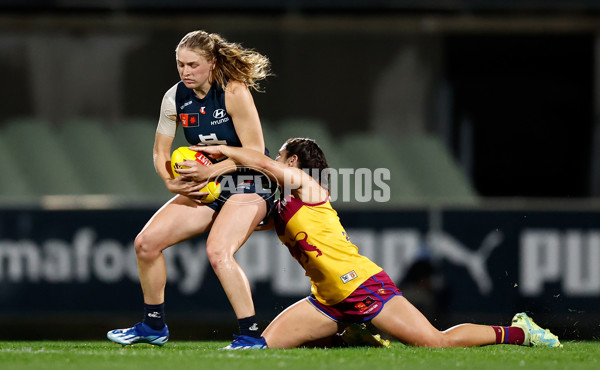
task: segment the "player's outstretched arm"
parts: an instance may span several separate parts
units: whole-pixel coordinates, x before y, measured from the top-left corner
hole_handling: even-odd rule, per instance
[[[232,160],[236,163],[242,166],[256,169],[262,171],[270,178],[276,181],[281,185],[285,184],[287,178],[293,181],[295,177],[299,176],[294,169],[283,164],[273,160],[267,156],[257,151],[241,147],[235,147],[220,145],[214,146],[189,146],[191,150],[202,152],[215,159],[219,159],[224,156]]]
[[[326,200],[328,196],[327,191],[320,186],[310,175],[299,169],[274,160],[265,155],[254,150],[239,147],[221,146],[211,146],[207,147],[199,146],[192,146],[190,149],[206,153],[214,158],[223,155],[243,166],[259,170],[273,180],[277,181],[278,185],[283,189],[284,193],[290,193],[300,200],[309,203],[314,203]]]

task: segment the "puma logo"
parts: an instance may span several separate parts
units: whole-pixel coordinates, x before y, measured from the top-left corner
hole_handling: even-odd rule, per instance
[[[487,260],[494,249],[500,245],[503,239],[503,233],[492,230],[482,241],[478,250],[473,250],[462,244],[447,233],[439,232],[431,232],[427,237],[427,241],[434,256],[443,258],[457,265],[464,266],[477,285],[479,292],[483,295],[490,294],[493,288],[492,281],[487,270]]]

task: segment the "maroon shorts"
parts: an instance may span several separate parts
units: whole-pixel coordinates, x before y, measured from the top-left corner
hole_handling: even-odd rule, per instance
[[[335,321],[364,322],[373,319],[381,310],[386,302],[396,295],[402,295],[401,291],[398,289],[388,275],[383,270],[381,272],[372,276],[363,283],[345,299],[339,303],[329,306],[318,302],[315,297],[311,295],[307,299],[312,304],[321,312]]]

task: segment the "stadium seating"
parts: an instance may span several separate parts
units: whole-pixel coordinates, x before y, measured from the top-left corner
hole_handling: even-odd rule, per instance
[[[400,145],[395,147],[396,157],[405,164],[406,171],[414,183],[421,191],[428,201],[446,201],[472,204],[477,201],[477,195],[467,179],[447,152],[443,144],[437,137],[426,135],[420,135],[407,138],[401,141]]]
[[[19,170],[27,183],[31,186],[31,190],[36,194],[66,195],[71,194],[80,195],[86,193],[86,189],[81,177],[72,165],[73,160],[56,137],[56,131],[48,122],[32,119],[22,119],[9,122],[2,130],[5,139],[6,151],[12,154],[13,162],[19,164]]]
[[[171,195],[166,189],[163,182],[158,176],[154,167],[153,160],[153,146],[156,130],[156,122],[147,120],[139,120],[130,120],[118,123],[111,128],[111,137],[115,141],[119,155],[127,165],[132,177],[136,183],[137,188],[140,189],[140,196],[164,198]],[[180,131],[173,145],[173,149],[179,146],[187,145]]]
[[[266,148],[269,150],[270,157],[274,159],[281,145],[280,138],[278,132],[276,132],[277,126],[271,122],[262,119],[261,125],[262,123],[263,134]]]
[[[395,150],[396,144],[386,138],[379,137],[374,135],[355,135],[348,135],[343,141],[339,151],[341,159],[340,168],[367,168],[373,170],[380,168],[389,169],[390,173],[390,177],[389,181],[385,181],[390,187],[390,204],[398,204],[415,203],[423,199],[424,195],[409,174],[408,170],[404,161],[398,160]],[[356,189],[355,182],[351,181],[351,194],[355,194]]]
[[[47,122],[31,119],[9,121],[0,127],[0,172],[7,175],[0,177],[0,196],[19,197],[56,194],[63,195],[106,194],[138,200],[165,200],[171,195],[156,174],[152,159],[152,150],[155,134],[155,122],[151,120],[130,120],[110,125],[97,121],[81,119],[67,121],[55,128]],[[390,198],[387,205],[428,204],[433,202],[476,203],[479,197],[438,138],[430,135],[419,135],[396,140],[371,134],[347,134],[333,136],[322,121],[302,117],[281,120],[280,122],[262,122],[265,141],[273,159],[283,142],[290,137],[307,137],[315,139],[324,150],[330,167],[336,169],[381,168],[390,169],[390,179],[385,181],[390,186]],[[365,204],[355,200],[356,185],[352,174],[347,202],[337,202],[340,206]],[[172,148],[188,145],[182,133],[178,131]]]
[[[323,150],[325,154],[330,167],[338,167],[339,161],[338,151],[334,142],[334,138],[332,138],[327,128],[327,123],[315,119],[298,117],[298,118],[283,119],[276,127],[271,126],[272,133],[265,134],[265,140],[267,140],[267,136],[273,137],[276,143],[273,147],[273,150],[278,150],[283,142],[289,138],[298,137],[310,138],[315,140]]]
[[[81,119],[69,121],[61,125],[56,135],[62,147],[68,155],[71,164],[77,173],[85,188],[87,194],[115,194],[132,196],[140,193],[141,188],[136,183],[131,168],[133,163],[119,153],[117,145],[110,137],[105,127],[99,122]]]
[[[22,151],[14,153],[8,147],[6,134],[0,128],[0,173],[2,174],[0,177],[0,197],[12,197],[31,196],[36,195],[32,187],[23,174],[20,168],[28,165],[28,159],[22,155]]]

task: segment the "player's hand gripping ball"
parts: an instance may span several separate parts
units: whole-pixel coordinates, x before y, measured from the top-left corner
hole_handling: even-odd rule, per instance
[[[171,160],[171,167],[174,177],[178,177],[180,175],[174,170],[178,168],[189,168],[186,166],[177,165],[177,164],[186,160],[194,160],[206,166],[212,165],[210,159],[200,152],[191,151],[188,147],[179,147],[172,153]],[[221,192],[221,185],[217,182],[211,181],[199,191],[210,193],[199,199],[204,203],[210,203],[217,199]]]

